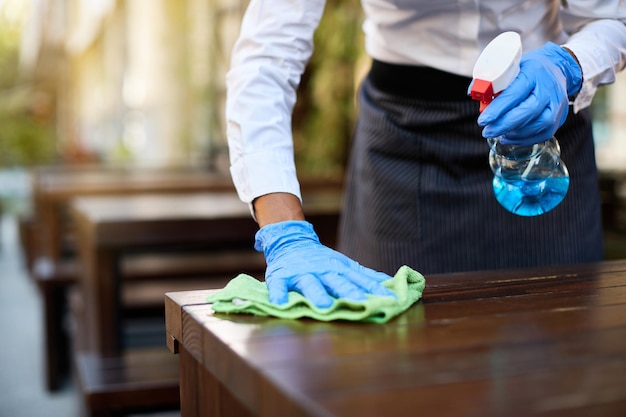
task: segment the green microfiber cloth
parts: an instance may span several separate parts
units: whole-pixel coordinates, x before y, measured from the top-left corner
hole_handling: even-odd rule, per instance
[[[270,303],[268,290],[266,284],[246,274],[241,274],[234,278],[222,289],[212,294],[207,298],[207,302],[214,303],[212,307],[215,312],[226,313],[245,313],[263,316],[269,316],[288,319],[296,319],[306,317],[322,321],[342,320],[384,323],[403,312],[420,299],[425,285],[425,279],[421,274],[406,266],[401,266],[393,278],[382,283],[396,294],[397,298],[372,295],[368,295],[366,300],[357,302],[344,299],[337,299],[330,307],[322,309],[317,307],[300,294],[292,291],[288,295],[288,302],[283,305],[277,305]]]

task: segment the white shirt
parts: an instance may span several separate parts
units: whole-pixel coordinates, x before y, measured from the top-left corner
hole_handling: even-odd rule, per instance
[[[563,8],[559,0],[537,0],[517,1],[495,0],[361,0],[366,17],[363,25],[366,51],[371,57],[386,62],[428,66],[470,77],[475,61],[488,42],[502,32],[512,30],[521,34],[524,51],[535,49],[550,41],[567,46],[577,57],[583,70],[584,84],[574,103],[575,110],[588,106],[598,86],[615,81],[615,74],[626,66],[626,8],[623,0],[568,0]],[[243,20],[241,32],[233,50],[231,68],[227,76],[227,93],[226,116],[232,178],[242,201],[250,203],[257,197],[274,192],[286,192],[301,197],[294,160],[291,127],[291,116],[301,75],[313,50],[312,38],[323,13],[326,0],[251,0]]]

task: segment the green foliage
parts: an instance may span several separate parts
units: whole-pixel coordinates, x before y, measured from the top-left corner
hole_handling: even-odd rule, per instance
[[[0,17],[0,167],[31,165],[48,162],[52,159],[55,151],[53,129],[33,100],[38,97],[38,103],[42,104],[41,95],[33,95],[27,85],[20,85],[19,58],[20,27],[14,22],[9,22]]]
[[[355,97],[355,67],[363,53],[361,6],[359,0],[328,1],[324,15],[315,35],[315,51],[304,74],[298,94],[298,100],[294,113],[293,124],[296,160],[300,176],[327,177],[335,177],[343,174],[351,135],[356,116]]]
[[[10,111],[6,111],[0,107],[0,166],[27,166],[50,161],[54,152],[54,143],[49,125],[26,115],[14,114]]]

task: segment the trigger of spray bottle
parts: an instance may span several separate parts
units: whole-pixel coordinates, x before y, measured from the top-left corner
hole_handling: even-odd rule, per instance
[[[504,32],[492,40],[485,48],[476,62],[473,71],[473,80],[470,86],[469,91],[471,98],[480,102],[480,111],[482,112],[487,105],[513,81],[519,72],[519,68],[522,52],[521,37],[515,32]]]

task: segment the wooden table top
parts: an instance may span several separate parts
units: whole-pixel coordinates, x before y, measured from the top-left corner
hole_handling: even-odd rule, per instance
[[[204,169],[191,167],[147,167],[91,165],[68,166],[41,166],[33,171],[32,180],[34,211],[38,236],[37,255],[42,255],[56,262],[63,258],[63,251],[72,245],[71,225],[67,221],[68,201],[78,196],[127,195],[159,193],[182,193],[198,191],[227,191],[234,192],[234,187],[229,176]]]
[[[105,166],[59,166],[41,167],[33,172],[33,192],[37,198],[57,200],[64,200],[81,195],[114,195],[159,192],[168,192],[173,193],[195,191],[235,191],[234,185],[229,173],[218,172],[200,167],[183,167]],[[342,179],[313,178],[303,178],[300,183],[303,189],[312,190],[332,188],[339,189],[344,185]]]
[[[342,322],[326,323],[309,320],[285,320],[244,315],[215,314],[204,300],[208,291],[169,293],[166,297],[166,323],[171,349],[176,350],[180,344],[207,370],[234,394],[244,406],[262,416],[495,416],[626,416],[626,260],[592,264],[507,271],[476,272],[427,276],[423,299],[402,315],[383,325]]]
[[[127,246],[164,243],[170,244],[178,242],[189,243],[213,241],[221,234],[228,240],[238,240],[245,239],[251,242],[258,226],[252,217],[248,205],[242,202],[234,191],[221,191],[178,194],[151,194],[112,196],[94,196],[78,197],[71,202],[71,209],[75,225],[91,233],[96,246]],[[341,191],[337,190],[320,190],[309,193],[304,197],[303,204],[306,216],[316,221],[333,221],[335,226],[341,203]],[[236,228],[228,222],[236,222]]]
[[[156,219],[173,220],[184,218],[188,219],[225,217],[227,215],[251,215],[248,206],[241,201],[234,192],[188,192],[183,195],[175,194],[164,194],[112,196],[99,196],[79,197],[73,200],[72,204],[75,210],[83,212],[95,223],[102,224],[107,224],[126,221],[135,222],[152,221]]]
[[[160,168],[138,167],[102,167],[74,167],[43,168],[34,173],[33,186],[35,195],[41,198],[64,200],[77,195],[95,195],[160,192],[182,192],[192,190],[235,190],[229,175],[221,174],[198,168]]]

